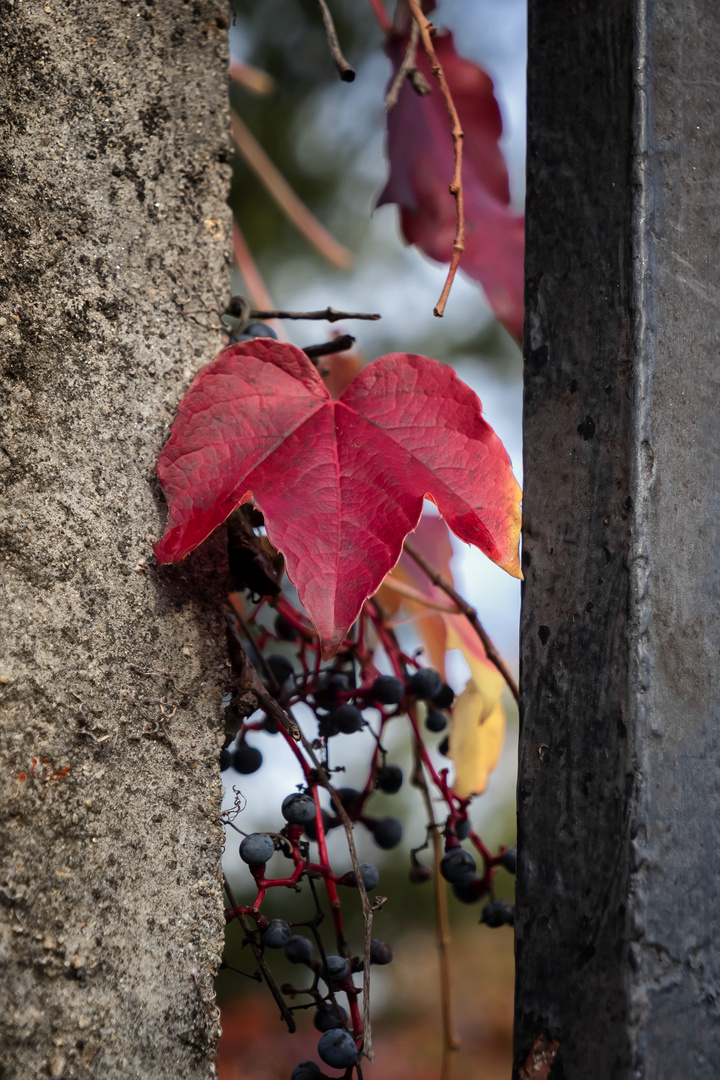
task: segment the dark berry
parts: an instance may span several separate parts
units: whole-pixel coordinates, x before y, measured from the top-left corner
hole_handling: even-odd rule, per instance
[[[337,1004],[327,1003],[320,1006],[316,1011],[313,1018],[313,1023],[317,1030],[321,1032],[325,1032],[329,1030],[342,1027],[346,1024],[347,1018],[347,1011]]]
[[[332,710],[329,716],[330,724],[339,731],[346,734],[357,732],[364,724],[362,713],[359,708],[349,703],[345,703]]]
[[[318,732],[321,737],[330,738],[338,734],[339,730],[332,720],[332,713],[328,713],[328,714],[318,718]]]
[[[292,935],[285,944],[285,954],[288,961],[295,964],[308,964],[312,959],[314,951],[314,947],[311,941],[301,935]]]
[[[240,856],[248,865],[260,865],[266,863],[274,853],[274,843],[272,837],[265,833],[253,833],[244,838],[240,845]]]
[[[409,692],[420,699],[431,699],[443,689],[443,681],[440,675],[436,670],[429,668],[424,668],[419,670],[409,678],[407,686]]]
[[[436,709],[430,708],[428,712],[425,723],[427,730],[434,733],[438,733],[444,730],[447,726],[447,717]]]
[[[300,636],[299,630],[288,620],[279,613],[274,620],[274,630],[277,636],[284,641],[293,642],[297,640]]]
[[[221,773],[225,771],[232,765],[232,753],[227,748],[223,748],[220,753],[220,767]]]
[[[285,920],[279,919],[273,919],[262,933],[261,938],[263,945],[271,949],[282,948],[286,945],[291,935],[290,925]]]
[[[463,840],[467,838],[472,830],[472,825],[468,817],[464,819],[461,819],[455,823],[455,833],[458,839]]]
[[[277,683],[281,686],[285,683],[292,674],[294,669],[291,661],[286,657],[280,654],[272,654],[266,658],[266,664]]]
[[[318,1053],[322,1060],[331,1067],[338,1069],[346,1069],[355,1064],[358,1056],[357,1048],[354,1040],[350,1033],[343,1028],[336,1028],[325,1032],[321,1037],[318,1043]]]
[[[344,673],[338,672],[333,672],[326,675],[319,683],[314,693],[315,701],[319,706],[331,708],[336,703],[339,693],[349,690],[350,684],[348,677]]]
[[[314,1061],[305,1061],[298,1064],[293,1070],[291,1076],[291,1080],[318,1080],[322,1075],[320,1067]]]
[[[412,884],[422,884],[432,879],[432,873],[430,869],[420,862],[412,864],[409,874],[409,879]]]
[[[448,708],[453,704],[455,698],[455,694],[453,690],[448,684],[444,683],[439,691],[431,699],[436,706],[443,709]]]
[[[400,767],[393,765],[386,765],[378,770],[376,776],[376,785],[378,789],[387,794],[395,794],[400,790],[403,780],[403,773]]]
[[[364,863],[360,863],[359,867],[362,879],[365,886],[366,890],[371,890],[377,887],[379,880],[379,870],[372,864]],[[353,870],[346,876],[353,884],[357,884],[355,871]]]
[[[471,904],[480,900],[487,893],[487,888],[482,878],[476,877],[468,881],[456,883],[452,885],[452,889],[453,893],[458,900],[465,904]]]
[[[305,824],[305,833],[308,838],[312,840],[317,840],[317,831],[315,818]],[[324,831],[327,832],[331,821],[331,816],[323,809],[321,813]]]
[[[449,752],[449,736],[446,736],[438,745],[437,750],[444,756],[448,756]]]
[[[263,730],[270,734],[278,734],[279,728],[277,721],[266,715],[262,722],[262,726]]]
[[[393,949],[389,943],[373,938],[371,942],[370,957],[371,963],[378,965],[385,965],[389,963],[393,960]]]
[[[339,788],[337,793],[344,808],[348,810],[357,804],[362,798],[362,792],[353,788]]]
[[[510,873],[515,875],[517,868],[517,851],[515,847],[512,847],[503,852],[500,858],[499,863],[502,867]]]
[[[238,745],[233,754],[233,765],[237,772],[244,774],[251,774],[258,770],[262,764],[263,759],[261,751],[244,742]]]
[[[505,925],[514,925],[514,907],[506,901],[500,900],[492,900],[487,903],[483,909],[480,921],[489,927],[495,928]]]
[[[349,973],[350,968],[348,962],[343,958],[337,955],[327,955],[327,965],[320,970],[323,978],[328,984],[341,982]]]
[[[293,793],[285,798],[281,808],[283,816],[288,823],[296,825],[306,825],[315,818],[316,808],[314,800],[310,795],[303,793]]]
[[[402,701],[405,692],[402,682],[396,676],[382,675],[376,678],[369,690],[369,695],[371,699],[381,704],[389,705],[398,704]]]
[[[440,870],[443,877],[452,884],[467,882],[475,876],[476,868],[475,860],[469,852],[458,846],[450,849],[442,858],[440,864]]]
[[[403,833],[403,827],[400,820],[392,816],[388,816],[376,820],[369,824],[375,841],[378,846],[385,850],[389,850],[395,847],[400,843]]]
[[[238,340],[248,340],[253,338],[264,337],[277,339],[277,334],[274,329],[264,322],[254,321],[246,325],[243,330],[242,336]]]

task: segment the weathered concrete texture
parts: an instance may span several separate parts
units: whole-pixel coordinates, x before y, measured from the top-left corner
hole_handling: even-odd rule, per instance
[[[715,1080],[720,1074],[720,784],[719,586],[720,560],[718,313],[720,278],[720,8],[714,0],[615,0],[607,4],[534,0],[530,3],[524,532],[518,874],[517,880],[515,1077],[526,1080],[550,1045],[554,1057],[548,1080]]]
[[[227,206],[226,28],[214,2],[166,3],[89,0],[0,2],[0,161],[3,243],[0,261],[1,572],[0,627],[0,965],[4,1005],[0,1011],[0,1075],[5,1080],[96,1077],[189,1078],[212,1076],[218,1027],[212,987],[223,935],[220,859],[219,699],[224,669],[217,605],[224,574],[219,541],[181,568],[155,568],[150,543],[163,529],[164,511],[152,470],[177,402],[195,370],[217,351],[218,336],[189,317],[211,323],[194,291],[212,304],[211,288],[224,292],[230,226]]]

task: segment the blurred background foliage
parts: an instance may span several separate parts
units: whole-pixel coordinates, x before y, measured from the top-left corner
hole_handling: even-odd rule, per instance
[[[482,398],[487,416],[503,440],[521,480],[521,356],[514,342],[493,318],[475,283],[457,279],[443,321],[431,314],[447,270],[402,244],[395,207],[373,208],[386,179],[384,94],[390,71],[381,33],[368,3],[358,0],[330,0],[343,51],[357,72],[354,83],[341,83],[329,54],[316,0],[232,0],[230,39],[232,56],[271,75],[275,91],[261,96],[232,83],[230,103],[297,194],[329,231],[354,254],[353,265],[343,271],[327,263],[292,225],[239,154],[235,154],[229,202],[276,305],[300,310],[325,307],[382,312],[381,322],[337,324],[333,329],[353,333],[366,359],[391,351],[419,351],[451,363]],[[374,1064],[363,1063],[363,1075],[374,1080],[430,1080],[439,1076],[441,1034],[431,885],[410,885],[406,848],[383,854],[363,836],[360,855],[381,866],[381,892],[391,899],[376,920],[376,935],[393,943],[397,959],[386,968],[373,968]],[[477,926],[481,905],[461,905],[450,895],[454,989],[458,1029],[464,1046],[453,1067],[456,1078],[494,1080],[510,1076],[513,978],[512,930]],[[458,51],[483,66],[493,76],[505,123],[505,147],[515,205],[523,204],[525,9],[523,0],[441,0],[432,21],[455,32]],[[309,1013],[301,1013],[298,1034],[288,1037],[267,989],[232,971],[222,972],[217,983],[224,1028],[220,1059],[220,1080],[287,1080],[297,1061],[316,1057],[317,1036]],[[518,585],[478,554],[458,545],[454,568],[457,587],[478,609],[485,624],[514,667],[517,661]],[[298,780],[272,736],[263,734],[258,741],[266,760],[253,777],[224,773],[226,787],[238,786],[248,805],[238,823],[245,830],[278,827],[278,804]],[[508,744],[486,794],[473,804],[473,823],[490,847],[514,843],[514,796],[517,717],[508,695]],[[377,812],[403,813],[413,845],[425,827],[419,794],[406,787]],[[250,878],[236,860],[238,834],[229,834],[227,871],[240,899],[249,900]],[[251,973],[254,965],[233,924],[229,931],[226,959],[231,966]],[[299,346],[328,339],[329,324],[284,324]],[[300,919],[294,909],[308,900],[270,894],[267,914]],[[359,905],[345,904],[351,940],[360,941]],[[513,878],[498,872],[496,897],[512,900]],[[461,660],[450,658],[451,681],[462,688],[466,675]],[[404,747],[398,743],[393,759],[409,772]],[[272,957],[279,984],[285,977],[282,956]],[[236,275],[231,291],[244,291]]]

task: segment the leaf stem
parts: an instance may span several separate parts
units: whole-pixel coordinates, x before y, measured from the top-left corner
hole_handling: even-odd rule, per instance
[[[469,605],[446,579],[430,565],[424,557],[411,545],[405,541],[404,550],[426,574],[432,582],[454,601],[460,611],[468,620],[475,630],[485,649],[488,658],[496,667],[503,677],[515,700],[519,704],[519,689],[507,665],[495,647],[482,625],[474,608]]]
[[[432,73],[438,84],[449,114],[452,126],[451,132],[453,144],[454,158],[453,174],[449,190],[455,200],[456,208],[456,229],[453,244],[452,258],[443,290],[434,311],[435,317],[443,317],[446,304],[465,244],[465,231],[464,202],[462,180],[462,150],[464,134],[459,118],[445,75],[444,70],[437,57],[432,41],[436,29],[423,13],[418,0],[407,0],[414,19],[419,28],[424,48],[429,61]]]

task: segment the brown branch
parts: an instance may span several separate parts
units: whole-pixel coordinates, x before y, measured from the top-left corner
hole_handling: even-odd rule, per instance
[[[456,208],[456,229],[453,245],[452,257],[445,284],[434,311],[435,317],[442,317],[450,290],[465,246],[465,232],[464,203],[462,181],[462,149],[464,134],[455,105],[448,86],[443,67],[439,62],[431,39],[436,30],[423,13],[418,0],[408,0],[413,17],[418,26],[433,75],[437,81],[451,120],[454,157],[454,164],[452,180],[449,189],[455,200]]]
[[[263,96],[273,93],[276,87],[276,80],[269,74],[257,68],[237,60],[231,60],[229,67],[230,78],[240,84],[252,93]]]
[[[329,49],[338,71],[341,81],[352,82],[355,78],[355,71],[345,58],[341,50],[337,34],[331,14],[325,0],[317,0],[321,13],[324,25]]]
[[[419,755],[416,748],[412,783],[421,790],[428,817],[434,860],[434,891],[436,922],[436,941],[439,959],[441,1008],[443,1035],[443,1047],[441,1073],[441,1080],[449,1080],[452,1053],[460,1049],[460,1041],[454,1032],[452,1009],[449,946],[451,941],[447,905],[447,898],[445,882],[440,872],[440,862],[443,854],[442,843],[434,814],[427,781]]]
[[[411,545],[405,541],[404,550],[426,574],[432,582],[454,601],[460,611],[468,620],[474,628],[484,647],[488,658],[496,667],[503,677],[515,700],[519,705],[519,689],[507,665],[496,649],[482,625],[474,608],[469,605],[446,579],[432,567],[422,555]]]
[[[312,360],[320,357],[345,351],[352,347],[355,341],[354,337],[350,335],[340,335],[332,341],[314,346],[310,346],[303,349],[307,356]]]
[[[374,321],[380,320],[381,315],[376,313],[356,313],[342,312],[327,306],[327,309],[307,312],[295,312],[279,310],[257,310],[253,309],[249,311],[249,318],[263,320],[272,318],[297,320],[301,319],[312,320],[323,320],[329,322],[335,322],[340,320],[351,319]],[[228,314],[235,314],[228,310]]]
[[[239,152],[292,223],[325,258],[336,266],[344,268],[351,264],[353,257],[350,251],[333,237],[302,202],[276,167],[238,115],[233,113],[231,119],[231,133]],[[259,307],[273,307],[269,301],[256,301]]]
[[[424,96],[430,93],[431,89],[425,78],[416,66],[416,51],[420,36],[420,30],[417,22],[413,20],[407,49],[400,67],[396,73],[385,101],[386,109],[388,113],[395,107],[405,78],[409,79],[413,88],[418,95]]]
[[[290,1033],[294,1033],[296,1029],[294,1018],[288,1008],[279,990],[268,965],[264,958],[262,950],[252,935],[255,929],[247,916],[239,913],[237,917],[243,928],[259,969],[267,984],[280,1010],[282,1017],[286,1024]],[[224,888],[232,908],[236,910],[239,906],[225,875],[223,874]]]

